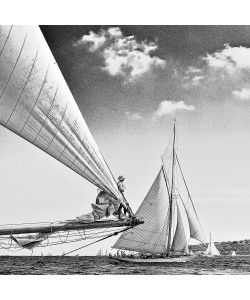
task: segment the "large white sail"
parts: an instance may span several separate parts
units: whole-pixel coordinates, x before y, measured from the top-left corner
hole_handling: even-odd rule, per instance
[[[183,203],[185,207],[185,208],[189,223],[190,231],[190,237],[200,241],[201,242],[205,244],[205,240],[200,224],[193,206],[192,203],[188,205],[184,202]]]
[[[115,181],[98,148],[83,118],[52,54],[38,26],[0,26],[0,124],[17,134],[47,153],[101,189],[106,191],[115,197],[120,199],[120,195]]]
[[[114,248],[140,252],[145,253],[154,253],[152,254],[164,253],[166,252],[166,248],[168,225],[167,221],[169,213],[169,202],[165,200],[168,199],[168,192],[162,169],[161,169],[148,193],[135,215],[138,219],[143,218],[145,223],[128,231],[123,233],[117,241],[113,247]]]
[[[185,224],[183,216],[181,214],[180,209],[178,204],[176,202],[177,218],[177,222],[174,236],[173,241],[171,245],[171,250],[175,252],[179,252],[187,254],[189,254],[189,251],[188,246],[190,237],[189,232],[187,228],[185,228]]]

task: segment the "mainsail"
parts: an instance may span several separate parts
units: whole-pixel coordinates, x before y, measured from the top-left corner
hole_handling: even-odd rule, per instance
[[[167,148],[162,157],[162,166],[152,186],[135,215],[138,218],[142,218],[146,223],[125,233],[123,233],[112,248],[134,251],[142,253],[159,254],[169,254],[174,252],[178,253],[191,254],[188,247],[191,237],[204,243],[205,241],[199,221],[189,192],[182,172],[180,168],[175,146],[175,125],[174,128],[172,146]],[[180,185],[181,178],[184,182],[183,186]]]
[[[115,181],[84,120],[52,54],[38,26],[0,26],[0,124],[17,134],[53,157],[101,189],[108,192],[116,198],[121,198]]]

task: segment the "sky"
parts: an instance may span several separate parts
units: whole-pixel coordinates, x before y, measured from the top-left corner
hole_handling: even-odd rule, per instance
[[[250,222],[249,218],[250,200],[249,176],[250,170],[249,114],[250,106],[250,26],[152,26],[111,25],[99,26],[90,25],[86,26],[44,26],[40,27],[83,116],[115,177],[122,175],[126,178],[126,197],[134,212],[138,208],[154,180],[161,165],[161,156],[171,136],[175,116],[177,120],[178,156],[204,232],[207,240],[211,231],[214,241],[222,241],[246,239],[250,237]],[[0,179],[2,183],[2,207],[0,214],[1,224],[65,220],[91,211],[91,205],[95,200],[97,188],[41,151],[7,130],[1,127],[0,166]],[[115,238],[77,252],[83,255],[95,255],[100,248],[104,249],[114,245]],[[34,254],[47,253],[60,254],[64,251],[71,250],[83,244],[69,245],[44,250],[39,248],[34,250]],[[22,250],[25,256],[31,253],[27,250]]]

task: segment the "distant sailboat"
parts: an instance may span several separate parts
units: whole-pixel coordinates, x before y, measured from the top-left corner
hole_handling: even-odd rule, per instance
[[[103,237],[101,230],[109,229],[104,233],[108,235],[118,227],[132,227],[144,222],[135,219],[133,213],[126,200],[119,191],[115,180],[92,135],[80,111],[38,26],[0,26],[0,124],[6,128],[40,149],[103,191],[107,192],[115,199],[123,202],[132,216],[130,220],[96,220],[93,213],[85,214],[83,222],[80,217],[73,220],[54,222],[47,222],[31,224],[0,225],[0,243],[11,248],[19,247],[31,250],[35,247],[43,247],[50,245],[80,241],[93,237],[95,231]],[[90,229],[92,234],[87,234]]]
[[[236,256],[237,255],[235,251],[232,251],[231,254],[231,256]]]
[[[211,232],[210,234],[210,240],[206,250],[204,253],[205,255],[210,256],[219,256],[220,254],[219,250],[216,247],[214,243],[213,241],[212,243]]]
[[[103,252],[101,248],[96,255],[97,256],[108,256],[109,254],[108,255],[108,251],[107,248],[105,252]]]
[[[169,144],[162,157],[162,166],[152,186],[135,215],[138,218],[143,218],[146,223],[125,233],[123,233],[114,245],[113,248],[138,252],[146,256],[155,256],[155,258],[140,259],[116,258],[123,261],[140,262],[159,262],[186,261],[192,258],[189,248],[190,237],[205,244],[205,240],[192,199],[182,172],[177,154],[176,143],[176,126],[174,125],[172,144]],[[167,256],[167,258],[156,258],[159,256]]]

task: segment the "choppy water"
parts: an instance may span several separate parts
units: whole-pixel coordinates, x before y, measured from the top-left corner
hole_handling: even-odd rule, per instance
[[[188,274],[192,275],[213,275],[224,274],[228,275],[245,274],[250,274],[250,256],[239,256],[233,257],[227,256],[223,256],[211,258],[207,257],[198,257],[191,261],[186,263],[175,263],[150,265],[146,264],[142,265],[117,262],[107,257],[91,257],[77,256],[71,257],[49,256],[38,257],[18,256],[2,256],[0,259],[0,274],[3,275],[17,274],[30,275],[56,274],[67,275],[120,275],[124,274],[129,275],[182,275]]]

